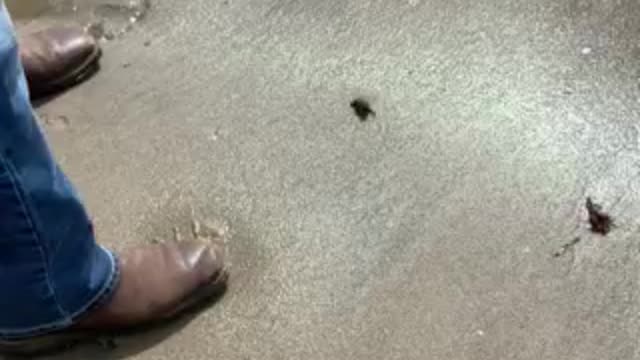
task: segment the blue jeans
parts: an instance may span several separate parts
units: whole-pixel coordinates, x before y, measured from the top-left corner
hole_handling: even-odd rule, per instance
[[[0,0],[0,340],[13,340],[22,339],[62,330],[74,324],[76,320],[109,299],[119,279],[118,262],[113,254],[95,243],[92,225],[76,192],[56,163],[37,124],[30,102],[24,73],[20,62],[14,30],[4,3]]]

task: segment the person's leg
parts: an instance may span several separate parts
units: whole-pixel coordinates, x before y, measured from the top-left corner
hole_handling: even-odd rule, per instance
[[[91,224],[80,200],[67,179],[54,161],[34,116],[12,26],[6,10],[0,1],[0,352],[28,353],[41,350],[42,346],[56,345],[57,341],[75,340],[76,335],[130,327],[170,318],[201,300],[205,300],[224,291],[227,277],[223,264],[223,244],[199,241],[143,246],[121,254],[118,261],[112,253],[96,244]]]
[[[0,5],[0,103],[0,294],[0,336],[6,338],[27,336],[66,327],[103,297],[109,295],[117,278],[117,266],[113,255],[95,244],[91,224],[78,197],[69,182],[53,160],[42,134],[34,118],[12,26],[4,5]]]

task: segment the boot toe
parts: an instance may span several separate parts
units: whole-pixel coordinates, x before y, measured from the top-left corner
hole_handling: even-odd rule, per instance
[[[177,244],[178,250],[180,253],[186,268],[191,270],[199,274],[199,282],[202,283],[211,281],[211,279],[219,276],[224,270],[224,246],[219,244],[213,243],[209,244],[197,242],[185,242]]]
[[[64,61],[67,68],[74,68],[86,63],[88,59],[93,58],[98,50],[98,45],[95,39],[90,35],[86,33],[82,28],[75,27],[52,28],[48,36],[57,47],[57,52]]]

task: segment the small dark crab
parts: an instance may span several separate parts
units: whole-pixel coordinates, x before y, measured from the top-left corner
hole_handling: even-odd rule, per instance
[[[369,116],[376,117],[376,111],[372,110],[371,106],[367,100],[361,98],[357,98],[350,103],[351,108],[353,109],[356,115],[362,123],[368,120]]]

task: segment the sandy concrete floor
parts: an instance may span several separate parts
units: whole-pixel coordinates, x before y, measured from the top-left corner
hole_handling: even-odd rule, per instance
[[[233,277],[229,296],[191,321],[144,336],[118,339],[119,348],[109,352],[91,344],[54,359],[350,359],[446,359],[450,360],[541,359],[640,359],[640,233],[640,125],[640,3],[633,0],[498,0],[362,0],[196,0],[156,2],[147,17],[123,38],[106,43],[102,72],[89,82],[39,108],[44,127],[61,162],[84,195],[97,224],[101,241],[118,249],[156,237],[171,237],[174,225],[186,231],[192,218],[229,227]],[[614,216],[617,225],[606,238],[589,233],[583,201],[589,195]],[[360,123],[348,105],[356,96],[368,97],[378,117]],[[581,241],[556,258],[552,255],[577,236]]]

